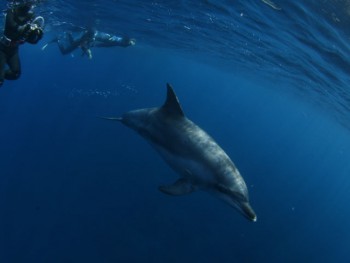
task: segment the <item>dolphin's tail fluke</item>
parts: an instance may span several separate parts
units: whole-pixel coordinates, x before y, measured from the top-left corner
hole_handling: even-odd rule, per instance
[[[97,116],[98,118],[108,120],[118,121],[122,121],[123,119],[120,117],[111,117]]]

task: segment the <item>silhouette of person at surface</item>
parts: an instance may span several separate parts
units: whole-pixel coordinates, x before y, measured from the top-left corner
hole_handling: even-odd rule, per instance
[[[63,55],[68,54],[79,48],[82,50],[82,56],[86,55],[90,60],[92,57],[91,47],[111,47],[115,46],[126,47],[135,45],[135,39],[113,35],[103,32],[98,31],[92,28],[90,28],[73,35],[73,32],[65,32],[61,35],[55,38],[45,45],[42,49],[44,50],[48,44],[53,43],[57,43],[60,50]]]
[[[43,31],[39,22],[43,24],[43,18],[41,17],[34,18],[34,13],[31,11],[33,7],[32,2],[14,2],[6,11],[6,17],[3,34],[0,38],[0,86],[3,84],[4,80],[15,80],[19,78],[21,74],[21,68],[20,59],[18,54],[19,46],[20,45],[26,42],[33,44],[36,44],[43,37]],[[5,68],[7,63],[8,69]]]

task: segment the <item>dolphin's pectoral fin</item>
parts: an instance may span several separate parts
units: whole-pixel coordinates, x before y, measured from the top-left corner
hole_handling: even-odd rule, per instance
[[[171,185],[164,186],[160,186],[159,189],[162,192],[169,195],[173,195],[175,196],[187,194],[192,192],[195,191],[195,188],[188,180],[184,178],[181,178]]]

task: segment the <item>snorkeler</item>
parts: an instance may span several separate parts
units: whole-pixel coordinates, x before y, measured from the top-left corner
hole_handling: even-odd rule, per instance
[[[111,47],[115,46],[126,47],[135,45],[135,39],[124,37],[117,36],[95,30],[95,29],[90,28],[82,31],[75,35],[71,32],[65,32],[61,35],[55,38],[42,47],[43,51],[50,43],[57,43],[61,53],[64,55],[68,54],[79,48],[82,50],[82,56],[86,55],[90,60],[92,57],[91,47]]]
[[[6,12],[6,17],[3,35],[0,38],[0,86],[2,85],[5,79],[10,80],[15,80],[19,78],[21,73],[21,67],[18,53],[19,45],[26,43],[36,44],[42,38],[43,34],[42,25],[43,27],[43,18],[39,16],[35,18],[34,13],[31,11],[33,7],[33,1],[23,1],[19,2],[15,1],[10,5]],[[4,69],[7,63],[9,69]]]

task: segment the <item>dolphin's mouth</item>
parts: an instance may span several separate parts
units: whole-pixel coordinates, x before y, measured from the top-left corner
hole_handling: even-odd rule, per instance
[[[248,219],[253,222],[257,222],[257,217],[254,211],[250,205],[246,197],[241,194],[237,192],[234,192],[224,187],[220,186],[216,188],[219,190],[214,192],[218,197],[236,209],[244,216]]]
[[[241,203],[240,205],[241,211],[243,214],[245,216],[250,220],[254,222],[258,221],[257,220],[257,217],[254,211],[251,207],[249,203],[245,202],[246,203]]]

